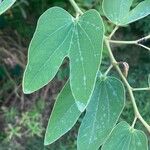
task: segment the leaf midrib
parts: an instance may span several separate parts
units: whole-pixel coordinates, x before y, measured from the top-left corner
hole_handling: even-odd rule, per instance
[[[95,124],[97,120],[96,121],[97,117],[98,110],[100,103],[100,99],[101,91],[101,87],[100,89],[100,93],[99,91],[98,98],[96,108],[94,115],[95,113],[94,117],[95,116],[92,127],[91,135],[89,139],[89,146],[91,144],[93,135],[95,128]],[[101,84],[101,83],[100,82],[100,84]]]

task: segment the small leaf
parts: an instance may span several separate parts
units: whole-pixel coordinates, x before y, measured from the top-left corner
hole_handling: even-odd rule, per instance
[[[117,25],[121,25],[120,26],[129,24],[130,23],[134,22],[149,15],[150,13],[150,0],[147,0],[143,1],[136,6],[136,7],[131,10],[130,9],[133,2],[133,0],[113,0],[113,2],[112,4],[112,0],[103,0],[103,10],[107,18],[112,22]]]
[[[33,92],[39,89],[45,85],[54,78],[62,62],[65,57],[69,57],[70,61],[70,81],[71,89],[73,93],[75,99],[80,110],[83,111],[87,105],[92,92],[93,92],[94,86],[96,79],[96,75],[100,66],[101,60],[102,54],[101,56],[102,51],[104,30],[103,23],[99,14],[96,10],[90,10],[86,12],[81,16],[77,18],[72,17],[69,13],[61,8],[57,7],[54,7],[47,10],[40,18],[33,38],[30,45],[29,50],[28,64],[24,75],[23,86],[24,93],[28,94]]]
[[[110,133],[117,121],[123,109],[125,102],[125,92],[123,84],[118,79],[110,77],[101,77],[103,78],[97,80],[95,88],[89,104],[87,108],[86,114],[83,120],[79,130],[78,140],[77,145],[78,143],[78,149],[81,150],[85,150],[85,146],[87,150],[97,150],[103,143],[106,138]]]
[[[0,15],[10,8],[15,2],[17,0],[4,0],[1,2],[0,0]]]
[[[59,95],[54,107],[50,118],[49,121],[46,132],[45,137],[44,144],[47,145],[52,143],[58,139],[73,127],[79,117],[81,113],[78,109],[77,107],[74,99],[71,92],[69,83],[67,83]]]
[[[125,122],[120,122],[114,129],[107,140],[104,144],[102,148],[102,150],[148,150],[148,143],[146,135],[142,131],[131,128],[129,124]]]

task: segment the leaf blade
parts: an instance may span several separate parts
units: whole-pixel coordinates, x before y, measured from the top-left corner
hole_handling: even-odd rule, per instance
[[[0,15],[10,8],[16,1],[17,0],[5,0],[1,2],[0,5]]]
[[[150,5],[150,1],[148,0],[143,1],[138,4],[135,8],[131,9],[130,9],[133,2],[133,0],[125,0],[127,1],[121,0],[114,0],[112,4],[111,0],[103,0],[103,10],[105,15],[110,21],[119,26],[123,26],[136,21],[145,17],[149,15],[150,13],[150,8],[149,10]]]
[[[79,117],[81,113],[78,109],[75,102],[74,98],[72,95],[69,83],[66,83],[66,84],[59,95],[56,102],[54,107],[50,118],[49,121],[46,132],[45,137],[44,144],[47,145],[51,144],[71,129],[74,125]]]
[[[98,80],[96,84],[95,89],[92,96],[89,104],[87,108],[86,114],[82,122],[80,127],[77,141],[78,147],[79,150],[84,150],[86,145],[86,150],[92,150],[90,149],[96,150],[100,147],[113,128],[117,121],[124,107],[125,103],[125,91],[123,85],[118,79],[110,77],[105,78],[107,79],[98,79]],[[113,94],[115,93],[116,95]]]
[[[122,149],[123,150],[148,150],[148,142],[146,136],[142,131],[131,128],[129,124],[123,121],[116,126],[109,137],[104,144],[102,148],[102,150],[114,150],[114,149],[118,150]]]
[[[102,5],[103,9],[105,15],[109,20],[117,25],[122,25],[122,21],[128,13],[132,4],[133,0],[125,0],[127,1],[121,0],[114,0],[112,4],[112,1],[110,0],[103,0],[103,1]]]
[[[134,9],[130,11],[128,18],[127,16],[126,24],[128,24],[134,22],[147,16],[150,14],[150,1],[148,0],[146,0],[142,2],[137,5]]]

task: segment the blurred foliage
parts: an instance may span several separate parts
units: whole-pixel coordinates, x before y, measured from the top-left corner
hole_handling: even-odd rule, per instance
[[[0,114],[0,129],[1,127],[0,136],[0,150],[76,150],[76,139],[78,127],[82,118],[81,117],[75,127],[68,133],[56,142],[48,147],[43,147],[43,141],[45,129],[53,103],[54,103],[53,98],[55,98],[57,93],[53,91],[58,91],[60,91],[61,87],[58,81],[64,82],[69,78],[69,74],[68,59],[65,60],[56,77],[57,83],[60,89],[58,90],[56,85],[51,87],[50,90],[45,88],[41,93],[37,93],[33,96],[27,96],[24,102],[21,96],[22,92],[16,90],[20,87],[15,85],[20,85],[22,77],[23,69],[17,64],[11,67],[0,58],[0,103],[1,107]],[[36,23],[39,17],[44,11],[50,7],[54,6],[58,6],[62,7],[67,10],[74,15],[74,11],[72,7],[67,0],[18,0],[16,4],[8,11],[0,17],[0,37],[2,33],[6,33],[15,40],[17,39],[17,35],[21,35],[21,46],[29,47],[28,46],[30,41],[33,35],[36,25]],[[127,47],[126,49],[122,46],[121,48],[114,47],[114,52],[118,60],[125,61],[129,62],[130,65],[129,76],[128,78],[130,83],[135,87],[147,87],[148,75],[150,72],[150,56],[147,52],[143,52],[143,49],[137,49],[137,47]],[[137,37],[141,37],[150,33],[150,16],[145,18],[124,28],[120,29],[114,38],[121,39],[136,39]],[[111,32],[114,27],[104,16],[102,11],[101,4],[102,0],[76,0],[78,4],[83,11],[93,8],[98,10],[103,17],[107,35]],[[143,117],[150,123],[150,102],[149,100],[150,94],[146,92],[139,92],[135,93],[137,101],[138,106]],[[132,105],[127,93],[127,99],[126,106],[121,117],[121,120],[126,120],[131,124],[134,118]],[[107,50],[104,44],[104,48],[103,55],[105,56],[103,60],[102,70],[105,70],[109,65],[107,55]],[[137,128],[142,128],[142,130],[145,130],[143,126],[138,122],[136,125]],[[13,46],[14,43],[8,40],[11,43],[8,50],[18,46]],[[133,7],[135,7],[141,0],[135,0]],[[26,51],[21,51],[23,47],[19,49],[26,57]],[[22,109],[20,103],[25,103]],[[19,58],[22,55],[16,55],[15,53],[13,54]],[[10,94],[9,99],[4,98]],[[16,32],[15,36],[11,32]],[[42,92],[43,97],[39,96]],[[5,45],[0,45],[0,48],[4,46]],[[28,98],[31,102],[29,104]],[[18,45],[20,46],[18,41]]]
[[[3,144],[3,145],[7,145],[4,147],[10,148],[13,143],[18,143],[17,145],[20,147],[21,147],[21,145],[19,146],[19,142],[18,141],[24,138],[24,139],[28,138],[41,137],[41,139],[43,135],[42,134],[44,130],[42,119],[42,115],[41,113],[44,108],[44,104],[45,105],[42,100],[38,100],[36,103],[36,105],[24,112],[19,112],[17,108],[11,107],[10,108],[2,107],[2,112],[0,113],[3,113],[4,120],[3,124],[5,133],[4,133],[1,131],[0,137]]]

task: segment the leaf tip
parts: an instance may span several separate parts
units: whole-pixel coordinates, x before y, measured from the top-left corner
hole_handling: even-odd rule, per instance
[[[25,81],[25,76],[23,79],[22,89],[24,94],[30,94],[34,92],[33,90],[30,90],[32,89],[28,86],[27,85]]]
[[[47,129],[45,135],[44,140],[44,144],[45,146],[50,145],[50,143],[48,139],[49,139],[49,137],[47,133]]]
[[[23,93],[26,94],[31,94],[33,92],[27,88],[23,85]]]
[[[47,146],[55,142],[57,139],[53,138],[49,135],[47,131],[46,132],[44,139],[44,146]]]
[[[46,138],[44,141],[44,146],[48,146],[49,144],[49,142],[47,142]]]
[[[83,112],[85,110],[86,106],[86,105],[79,101],[76,101],[77,108],[78,108],[80,112]]]

